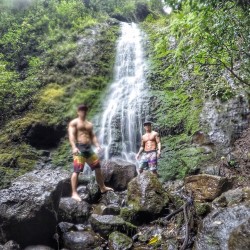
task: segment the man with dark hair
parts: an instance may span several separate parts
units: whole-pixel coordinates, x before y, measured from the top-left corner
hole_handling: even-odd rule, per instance
[[[159,158],[161,153],[161,146],[160,137],[158,133],[152,130],[151,124],[153,124],[149,121],[145,121],[144,124],[144,128],[146,132],[142,137],[141,142],[141,146],[137,155],[136,154],[136,159],[139,160],[140,158],[139,169],[140,173],[144,172],[142,171],[144,170],[148,170],[148,169],[158,176],[157,169],[157,158]]]
[[[113,191],[113,189],[105,186],[103,178],[101,171],[99,159],[97,155],[92,149],[92,144],[97,147],[97,150],[100,151],[101,149],[96,136],[93,131],[93,124],[85,119],[88,111],[88,106],[84,104],[78,105],[77,111],[78,117],[72,120],[69,124],[68,128],[69,140],[72,147],[73,159],[73,165],[74,171],[71,177],[72,194],[72,198],[78,201],[81,201],[81,199],[77,192],[78,177],[79,173],[83,171],[85,163],[89,165],[91,169],[95,171],[96,180],[99,186],[102,194],[108,191]]]

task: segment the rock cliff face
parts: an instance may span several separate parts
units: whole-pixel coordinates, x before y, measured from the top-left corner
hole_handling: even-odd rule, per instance
[[[53,53],[49,50],[42,55],[43,60],[43,66],[39,72],[36,72],[36,79],[40,82],[41,86],[37,90],[34,100],[30,106],[18,115],[14,120],[8,119],[1,123],[0,136],[0,172],[2,177],[0,181],[0,188],[6,187],[10,183],[11,179],[32,170],[38,161],[43,162],[49,160],[56,166],[68,166],[71,160],[70,148],[66,138],[68,121],[76,117],[76,106],[81,103],[86,102],[90,107],[90,118],[99,110],[101,101],[99,97],[105,89],[113,75],[113,67],[115,59],[115,50],[119,27],[119,22],[113,19],[108,19],[101,23],[97,23],[85,28],[74,37],[73,42],[70,37],[65,40],[65,44],[55,43]]]
[[[202,124],[206,133],[207,140],[204,144],[210,145],[211,147],[215,146],[214,150],[219,154],[227,155],[231,151],[234,141],[239,138],[243,131],[248,128],[249,124],[249,104],[247,96],[244,94],[240,94],[226,103],[222,103],[218,100],[209,101],[205,102],[201,115],[200,114]]]
[[[238,82],[223,70],[221,72],[222,78],[217,77],[218,69],[214,71],[210,68],[196,75],[192,63],[187,63],[184,58],[193,55],[186,51],[182,53],[180,57],[177,55],[182,45],[189,46],[185,36],[179,37],[178,28],[174,29],[170,28],[180,21],[180,16],[175,18],[173,14],[169,21],[168,18],[153,22],[147,21],[142,24],[143,28],[148,36],[148,42],[146,48],[150,66],[147,75],[147,81],[150,87],[149,114],[150,112],[153,122],[153,129],[160,133],[162,140],[162,150],[161,159],[159,159],[159,171],[163,180],[169,180],[178,178],[182,178],[188,174],[208,172],[208,169],[218,165],[222,156],[226,157],[229,162],[234,143],[249,126],[249,102],[248,87]],[[210,84],[216,87],[216,90],[211,88]],[[183,14],[182,21],[185,19],[185,14]]]

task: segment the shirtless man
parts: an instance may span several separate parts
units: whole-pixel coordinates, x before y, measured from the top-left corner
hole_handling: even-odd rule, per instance
[[[136,154],[136,159],[139,160],[140,158],[139,168],[139,172],[142,173],[144,169],[148,169],[158,176],[157,169],[157,158],[159,158],[161,153],[161,145],[160,138],[158,133],[152,130],[150,121],[145,121],[144,124],[144,128],[146,132],[142,137],[141,144],[141,146],[137,155]],[[141,154],[142,152],[142,156],[140,156]]]
[[[102,194],[108,191],[113,191],[113,189],[105,186],[103,178],[100,167],[100,162],[98,156],[94,152],[91,147],[92,144],[97,147],[97,150],[100,151],[101,149],[96,136],[93,131],[93,124],[86,120],[86,117],[88,109],[86,105],[82,104],[78,106],[77,111],[78,117],[70,122],[68,127],[69,141],[72,147],[73,159],[73,163],[74,171],[71,177],[72,194],[72,198],[78,201],[81,201],[81,199],[77,192],[78,177],[80,172],[83,172],[85,161],[89,165],[91,169],[95,171],[96,180],[99,186]]]

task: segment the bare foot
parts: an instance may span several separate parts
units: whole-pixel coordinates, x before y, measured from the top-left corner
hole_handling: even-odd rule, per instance
[[[74,193],[74,195],[73,193],[71,197],[77,201],[79,201],[80,202],[81,200],[80,196],[76,193]]]
[[[112,188],[104,186],[101,190],[101,191],[102,194],[106,193],[110,191],[114,191]]]

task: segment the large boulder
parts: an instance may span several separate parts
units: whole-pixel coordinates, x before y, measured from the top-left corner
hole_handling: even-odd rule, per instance
[[[53,170],[43,169],[45,170],[33,171],[18,178],[14,181],[8,189],[0,190],[0,242],[6,243],[9,240],[13,240],[20,244],[22,248],[31,245],[46,245],[50,246],[54,244],[53,236],[56,232],[57,218],[57,211],[59,206],[59,202],[64,186],[64,184],[69,182],[69,172],[62,170]]]
[[[102,171],[104,178],[106,186],[107,185],[111,187],[116,191],[123,191],[127,189],[128,184],[133,178],[137,176],[136,166],[133,164],[120,159],[116,159],[112,160],[108,160],[103,162],[102,167]]]
[[[66,222],[60,222],[57,226],[57,231],[60,236],[64,233],[71,231],[77,231],[77,228],[75,224]]]
[[[119,195],[114,192],[110,191],[102,195],[101,199],[99,201],[98,205],[94,207],[93,213],[101,215],[119,215],[120,213],[120,199]]]
[[[60,249],[88,249],[96,249],[96,245],[97,246],[101,245],[100,237],[95,234],[89,224],[74,224],[66,222],[60,222],[57,227],[57,231],[58,233],[57,237]]]
[[[250,188],[248,187],[244,187],[246,188],[237,188],[223,193],[213,201],[213,206],[216,207],[225,207],[230,206],[241,203],[242,202],[250,202]]]
[[[69,197],[70,198],[63,198],[61,199],[59,204],[58,219],[60,221],[76,223],[85,223],[90,215],[90,211],[91,207],[90,206],[87,202],[83,201],[79,202]]]
[[[151,214],[155,215],[159,214],[168,203],[169,200],[167,194],[164,189],[162,185],[156,176],[148,171],[146,171],[139,175],[130,182],[128,186],[128,205],[137,211]]]
[[[82,200],[87,201],[87,202],[91,200],[90,198],[90,194],[87,189],[87,186],[81,185],[80,184],[77,188],[77,191]]]
[[[230,207],[216,209],[207,215],[203,220],[198,231],[197,238],[195,245],[195,250],[227,250],[229,249],[229,241],[231,246],[234,246],[239,240],[241,237],[248,245],[250,241],[246,239],[249,238],[249,230],[245,236],[244,231],[247,226],[248,221],[250,217],[250,209],[249,205],[245,204],[241,204]],[[244,248],[230,248],[231,249],[246,249]],[[239,237],[236,242],[236,240],[239,235]]]
[[[200,201],[211,201],[218,197],[222,192],[226,191],[231,188],[232,185],[228,179],[223,177],[205,174],[198,174],[200,175],[189,176],[185,178],[185,187],[187,192],[193,195],[194,199]]]
[[[98,202],[99,198],[100,200],[101,194],[98,184],[94,181],[91,181],[86,187],[86,192],[84,193],[87,193],[87,197],[86,201],[90,203],[94,203]],[[80,193],[80,197],[82,198],[86,197],[81,191]]]
[[[109,235],[109,248],[112,250],[127,250],[131,249],[133,242],[131,238],[130,238],[126,235],[119,232],[114,232]]]
[[[65,232],[67,233],[63,234],[63,238],[64,248],[74,250],[92,250],[96,247],[100,245],[100,238],[92,231],[73,231],[69,232]]]
[[[230,233],[228,243],[228,249],[231,250],[249,250],[250,248],[250,217],[249,219],[237,227]]]
[[[93,214],[104,215],[119,215],[120,213],[120,206],[115,204],[111,204],[106,206],[107,205],[102,204],[98,204],[98,205],[94,207]]]
[[[105,204],[106,205],[115,204],[119,204],[120,202],[120,198],[118,194],[112,191],[109,191],[102,195],[101,200],[100,198],[99,203]]]
[[[134,225],[123,220],[121,217],[112,215],[102,215],[92,214],[90,218],[90,222],[92,227],[94,231],[99,233],[102,236],[106,238],[114,231],[118,231],[126,234],[130,236],[134,235],[136,231],[136,227]]]

